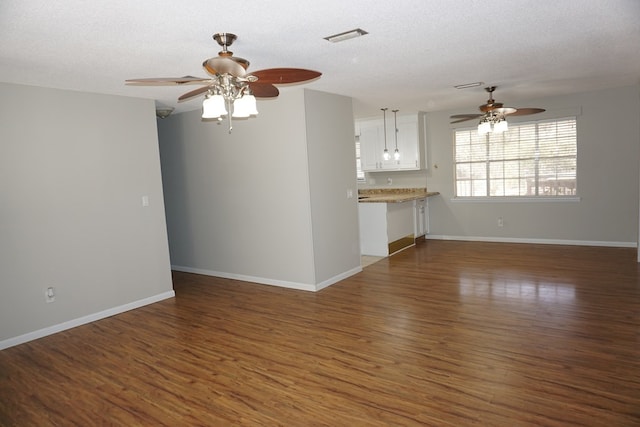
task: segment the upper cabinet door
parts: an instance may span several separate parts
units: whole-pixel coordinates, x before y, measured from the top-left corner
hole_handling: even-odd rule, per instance
[[[418,115],[409,115],[407,116],[399,116],[397,119],[397,127],[396,131],[397,137],[397,145],[400,155],[399,160],[395,161],[395,165],[396,169],[411,170],[421,169],[420,150],[421,140],[419,130]],[[394,137],[394,151],[395,149],[395,135]]]
[[[382,119],[372,119],[370,120],[363,120],[358,122],[359,134],[360,150],[362,170],[369,172],[378,170],[382,170],[386,167],[390,165],[390,161],[386,161],[382,158],[385,145],[384,134],[384,128]]]
[[[377,169],[377,160],[375,151],[380,137],[379,129],[375,121],[359,121],[356,127],[359,131],[360,152],[361,162],[361,167],[363,171],[371,171]]]

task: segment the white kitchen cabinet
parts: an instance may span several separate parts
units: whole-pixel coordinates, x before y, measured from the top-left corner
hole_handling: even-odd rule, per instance
[[[361,163],[363,171],[371,171],[380,170],[391,167],[391,160],[386,161],[383,159],[384,141],[384,128],[382,123],[382,119],[378,120],[377,119],[359,121],[357,127],[359,130],[359,135]],[[387,145],[388,148],[388,140]]]
[[[414,201],[409,201],[398,203],[359,203],[359,219],[361,251],[362,255],[387,256],[407,247],[415,244],[414,231]]]
[[[385,129],[383,117],[358,120],[356,126],[359,131],[359,136],[362,170],[366,172],[373,172],[401,170],[421,170],[426,164],[425,154],[426,150],[426,118],[425,113],[397,115],[397,128],[393,114],[387,114],[386,121],[386,146],[390,156],[390,160],[384,160],[383,153],[385,146]],[[400,153],[400,159],[396,161],[393,157],[396,146],[396,133],[397,135],[397,147]]]
[[[395,165],[398,169],[409,170],[415,170],[422,169],[423,165],[421,156],[425,149],[425,136],[424,115],[412,115],[408,116],[399,116],[397,119],[397,143],[400,154],[400,158]],[[395,148],[395,140],[394,142],[394,150]]]

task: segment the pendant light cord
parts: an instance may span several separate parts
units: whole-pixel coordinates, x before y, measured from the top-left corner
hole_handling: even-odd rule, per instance
[[[386,111],[389,109],[387,108],[381,108],[381,109],[383,112],[383,117],[384,135],[384,141],[385,153],[387,150],[387,140],[386,136],[387,132],[386,125]]]
[[[392,110],[394,114],[394,127],[395,143],[395,147],[396,151],[398,150],[397,139],[398,128],[397,127],[397,112],[400,110],[395,109],[393,110]]]

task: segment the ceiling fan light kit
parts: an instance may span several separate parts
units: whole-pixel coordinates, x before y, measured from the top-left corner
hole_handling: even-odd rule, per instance
[[[478,134],[483,135],[490,133],[502,133],[508,130],[508,123],[505,118],[503,114],[493,113],[487,113],[481,119],[478,125]]]
[[[134,79],[126,80],[127,84],[151,85],[182,84],[204,84],[204,86],[179,96],[178,101],[182,101],[200,95],[205,95],[202,105],[202,118],[222,120],[225,115],[228,119],[230,134],[232,129],[232,118],[247,118],[258,115],[256,98],[274,98],[280,94],[275,84],[285,84],[305,82],[320,77],[321,73],[316,71],[296,68],[279,68],[260,70],[249,74],[246,71],[250,64],[248,60],[234,56],[228,48],[237,38],[236,34],[226,33],[216,33],[212,37],[222,48],[217,57],[207,59],[202,64],[204,68],[212,77],[208,78],[200,78],[188,76],[180,78],[154,78]]]
[[[478,134],[485,135],[488,133],[502,133],[508,130],[508,124],[506,117],[510,115],[518,116],[519,115],[528,115],[540,113],[546,110],[538,108],[518,108],[504,107],[502,103],[495,102],[492,95],[496,88],[496,86],[485,87],[485,91],[489,93],[489,99],[486,104],[481,105],[479,108],[482,114],[462,114],[449,116],[455,121],[450,122],[453,124],[479,118],[480,120],[477,128]]]

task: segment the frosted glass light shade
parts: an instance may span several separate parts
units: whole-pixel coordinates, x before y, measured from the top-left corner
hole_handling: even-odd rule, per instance
[[[225,106],[224,98],[220,95],[214,95],[204,99],[203,104],[203,111],[202,118],[207,119],[215,119],[227,114]]]
[[[396,148],[394,152],[394,158],[395,160],[399,160],[400,158],[400,153],[398,148]]]
[[[237,118],[246,118],[250,116],[244,95],[243,97],[234,100],[233,107],[233,112],[232,117]]]
[[[249,112],[250,115],[254,116],[258,115],[256,99],[253,95],[249,94],[250,95],[244,95],[243,98],[246,98],[247,108]]]
[[[506,120],[505,119],[501,119],[494,125],[493,130],[494,133],[500,133],[504,132],[508,130],[508,124]]]
[[[386,148],[385,148],[383,152],[383,159],[385,160],[389,160],[390,158],[390,154]]]
[[[483,135],[489,133],[491,130],[491,124],[487,121],[483,121],[479,123],[478,128],[478,134]]]
[[[233,118],[246,118],[258,114],[256,107],[256,101],[254,95],[243,95],[242,97],[234,101],[234,105]]]

